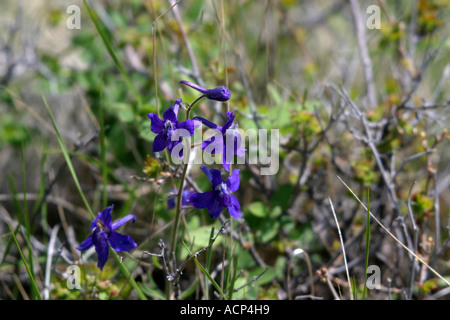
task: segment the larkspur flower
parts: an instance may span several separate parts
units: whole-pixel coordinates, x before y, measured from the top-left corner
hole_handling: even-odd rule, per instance
[[[193,120],[202,123],[210,128],[218,131],[216,135],[202,142],[202,149],[208,149],[213,156],[217,153],[222,153],[222,165],[228,172],[230,167],[230,162],[234,154],[240,157],[244,157],[246,149],[241,148],[241,135],[238,129],[238,124],[234,122],[235,116],[232,112],[227,112],[227,121],[222,127],[208,120],[201,117],[194,117]]]
[[[171,106],[164,112],[162,121],[155,113],[149,113],[148,117],[151,121],[151,131],[157,134],[154,140],[152,148],[152,152],[159,152],[163,150],[167,147],[170,153],[176,145],[182,142],[182,134],[173,137],[177,130],[182,129],[186,130],[191,137],[194,133],[195,125],[193,120],[188,119],[182,122],[178,122],[178,112],[182,101],[178,98],[175,102],[174,106]],[[181,151],[181,157],[182,155],[182,149]]]
[[[125,223],[131,220],[135,221],[136,220],[135,216],[130,214],[112,223],[112,218],[111,213],[113,209],[113,205],[106,208],[101,212],[98,213],[98,215],[91,224],[91,228],[92,232],[90,236],[83,241],[77,248],[78,250],[83,251],[87,250],[94,245],[98,256],[98,266],[102,271],[109,255],[109,245],[116,251],[129,251],[137,247],[137,245],[132,238],[114,231]]]
[[[225,182],[222,178],[220,170],[214,169],[210,169],[205,166],[200,166],[201,170],[205,173],[212,185],[212,190],[202,193],[192,193],[189,199],[190,204],[199,209],[207,208],[211,218],[218,218],[224,208],[227,208],[230,215],[235,218],[238,218],[242,216],[239,202],[235,195],[231,194],[230,191],[237,191],[240,183],[239,176],[239,169],[235,169]]]
[[[218,101],[224,102],[229,100],[231,97],[231,92],[224,86],[217,87],[212,89],[207,89],[200,86],[189,81],[183,80],[181,80],[180,83],[184,84],[200,92],[205,95],[208,99]]]

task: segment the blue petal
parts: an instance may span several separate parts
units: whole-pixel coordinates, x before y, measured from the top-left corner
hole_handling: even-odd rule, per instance
[[[238,155],[239,157],[243,157],[245,154],[246,149],[243,149],[241,145],[242,144],[242,140],[240,132],[236,130],[230,130],[232,129],[226,131],[225,134],[225,144],[226,146],[228,151],[230,151],[234,154]]]
[[[220,200],[219,201],[218,197],[215,197],[208,208],[208,211],[211,218],[217,218],[221,213],[224,207]]]
[[[231,195],[228,191],[224,191],[222,197],[219,197],[220,201],[221,199],[221,203],[224,207],[228,207],[231,203]]]
[[[221,173],[219,170],[215,169],[211,169],[210,171],[212,176],[211,181],[210,179],[213,189],[218,185],[224,182],[222,178]]]
[[[237,191],[239,187],[240,183],[239,174],[240,170],[239,169],[235,169],[229,177],[226,182],[228,189],[232,191]]]
[[[106,208],[102,211],[100,219],[106,227],[110,230],[112,229],[112,217],[111,213],[113,209],[113,205],[110,206]]]
[[[204,173],[206,175],[210,182],[212,181],[212,176],[211,172],[209,168],[203,165],[201,166],[200,167],[200,168]]]
[[[210,128],[215,129],[219,127],[218,125],[204,118],[200,117],[195,117],[191,120],[198,121],[199,121]]]
[[[174,108],[171,106],[165,111],[163,115],[164,121],[165,123],[168,120],[175,124],[178,122],[177,119],[177,114],[175,112]]]
[[[153,113],[149,113],[148,116],[148,117],[151,121],[151,130],[153,133],[157,133],[161,132],[164,128],[164,123],[157,115]]]
[[[180,80],[179,82],[188,86],[189,86],[194,89],[204,94],[206,94],[208,91],[208,89],[202,87],[189,81],[185,80]]]
[[[101,217],[102,213],[100,212],[99,211],[97,216],[93,221],[91,225],[90,229],[93,230],[97,227],[97,220],[100,219],[101,219]]]
[[[242,217],[240,205],[238,200],[234,195],[230,194],[231,199],[231,203],[228,207],[228,210],[230,214],[233,218],[238,218]]]
[[[75,247],[80,251],[85,251],[89,249],[93,245],[92,240],[92,235],[91,235],[83,241],[78,247]]]
[[[223,152],[223,142],[222,135],[218,136],[214,136],[202,142],[202,149],[204,150],[212,155]]]
[[[233,159],[233,153],[228,153],[226,147],[226,145],[223,150],[222,157],[222,164],[226,171],[228,172],[230,168],[230,164]],[[230,157],[230,159],[227,159],[227,157]],[[229,156],[227,155],[231,155],[231,157]]]
[[[182,144],[182,138],[180,137],[178,141],[171,141],[169,142],[167,147],[169,152],[170,152],[172,157],[175,157],[179,159],[183,159],[184,149],[185,145]],[[174,148],[179,144],[181,144],[181,147],[177,148],[179,150],[176,150],[177,152],[174,151]]]
[[[192,136],[194,133],[194,121],[193,121],[189,119],[177,124],[177,129],[184,129],[188,131],[190,135],[188,136]],[[181,135],[184,136],[186,135]]]
[[[205,149],[209,145],[215,141],[215,137],[210,137],[212,138],[207,139],[202,142],[202,149]],[[213,154],[215,153],[215,150],[214,150],[210,153]]]
[[[159,152],[165,149],[170,141],[170,138],[168,139],[167,133],[163,131],[156,136],[153,142],[152,151],[153,152]]]
[[[214,200],[215,192],[211,190],[203,193],[192,193],[189,198],[189,201],[191,205],[198,209],[208,208]]]
[[[116,232],[112,232],[109,237],[109,240],[112,248],[117,251],[129,251],[137,247],[137,245],[134,241],[130,236],[123,235],[119,233]]]
[[[235,117],[234,113],[230,112],[227,112],[228,121],[223,125],[221,132],[222,130],[222,133],[225,133],[227,129],[229,129],[233,123]]]
[[[110,230],[115,230],[121,226],[125,223],[131,220],[132,220],[133,224],[136,220],[136,217],[134,215],[130,214],[116,221],[112,224],[112,229]]]
[[[182,102],[182,99],[181,98],[177,98],[173,107],[173,108],[176,118],[178,117],[178,112]]]
[[[93,243],[98,256],[98,266],[102,271],[105,264],[108,259],[109,253],[109,247],[107,235],[105,232],[101,232],[97,230],[94,231],[92,238]]]

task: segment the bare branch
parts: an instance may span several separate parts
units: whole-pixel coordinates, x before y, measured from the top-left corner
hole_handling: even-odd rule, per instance
[[[375,87],[372,66],[371,60],[367,46],[367,42],[365,32],[365,27],[361,17],[362,16],[358,0],[350,0],[351,9],[353,15],[357,38],[359,51],[363,66],[364,70],[365,81],[368,99],[369,105],[369,109],[378,106]]]

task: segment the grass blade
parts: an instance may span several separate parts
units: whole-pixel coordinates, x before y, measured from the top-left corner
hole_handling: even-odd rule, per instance
[[[147,300],[147,298],[143,292],[142,291],[140,287],[136,282],[134,278],[132,277],[130,272],[125,265],[121,260],[117,253],[110,246],[110,250],[112,254],[123,273],[130,283],[130,284],[135,290],[141,300]]]
[[[235,283],[237,279],[237,268],[238,260],[239,256],[233,254],[232,257],[232,262],[233,266],[232,271],[233,269],[233,273],[232,278],[230,274],[228,278],[231,277],[229,284],[227,287],[228,295],[229,300],[232,300],[233,295],[235,286]],[[231,263],[230,262],[229,272],[230,273],[231,265]],[[234,248],[233,251],[234,253]]]
[[[22,175],[23,195],[23,208],[24,224],[26,231],[26,236],[29,242],[31,236],[31,232],[29,218],[29,213],[27,200],[26,183],[25,158],[24,160],[24,147],[22,142],[21,147],[21,162],[22,168],[21,166],[22,171]]]
[[[27,201],[26,178],[25,162],[24,149],[23,141],[21,144],[21,163],[22,177],[23,199],[23,209],[22,211],[25,230],[26,243],[30,245],[31,232],[28,203]],[[33,255],[31,247],[28,247],[28,259],[29,263],[27,271],[29,267],[29,274],[34,275],[34,270]],[[34,286],[32,286],[32,297],[36,298],[40,296],[39,290]]]
[[[366,235],[365,254],[365,272],[364,287],[362,296],[362,300],[365,300],[365,296],[367,288],[367,274],[369,255],[369,251],[370,231],[370,213],[369,215],[370,209],[370,205],[369,188],[368,191],[368,207],[366,221]]]
[[[206,263],[206,269],[209,273],[211,264],[212,249],[212,245],[214,234],[214,225],[211,229],[210,235],[209,239],[210,239],[209,245],[209,249],[207,250]],[[205,295],[206,300],[209,300],[209,286],[207,277],[205,277]]]
[[[41,94],[43,100],[48,112],[59,143],[64,157],[77,189],[87,210],[93,219],[95,219],[95,215],[92,210],[86,198],[85,197],[78,179],[70,157],[69,153],[60,133],[53,115],[49,106],[43,94]]]
[[[216,289],[220,295],[224,300],[227,300],[227,298],[220,287],[217,283],[211,276],[209,272],[205,269],[197,259],[195,255],[193,255],[184,241],[182,241],[183,244],[185,248],[193,259],[197,265],[208,279],[213,285]]]
[[[20,246],[15,235],[15,232],[9,222],[5,220],[11,233],[13,239],[18,249],[20,255],[25,267],[28,274],[31,282],[31,286],[35,296],[38,300],[42,300],[41,296],[32,272],[27,261],[24,256]]]

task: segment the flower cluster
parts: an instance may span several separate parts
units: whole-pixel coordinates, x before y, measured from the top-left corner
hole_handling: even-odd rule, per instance
[[[182,102],[181,99],[177,99],[174,106],[170,106],[163,114],[163,119],[161,119],[154,113],[149,113],[148,117],[151,121],[151,131],[157,134],[153,143],[152,152],[159,152],[167,148],[171,153],[175,146],[181,142],[181,138],[179,134],[175,136],[175,129],[186,129],[189,137],[193,135],[195,126],[200,123],[216,131],[216,135],[202,142],[202,148],[212,155],[222,153],[222,164],[226,171],[230,170],[231,159],[235,155],[243,157],[245,149],[241,149],[241,137],[238,130],[238,125],[234,122],[235,116],[232,112],[227,112],[227,121],[222,127],[202,117],[195,117],[178,123],[178,111]],[[208,178],[212,186],[212,190],[202,193],[189,192],[183,191],[182,198],[182,205],[189,204],[196,208],[201,209],[206,208],[211,218],[217,218],[221,213],[223,209],[227,208],[231,216],[235,218],[241,217],[241,212],[238,200],[231,192],[236,191],[239,187],[239,170],[234,170],[226,181],[222,179],[220,170],[210,169],[205,166],[201,166],[202,170]],[[179,82],[184,84],[200,92],[202,95],[197,101],[201,98],[205,97],[210,100],[223,102],[229,100],[231,96],[230,90],[223,86],[211,89],[207,89],[188,81],[183,80]],[[171,198],[169,201],[169,208],[175,207],[175,199]]]
[[[213,155],[222,153],[223,166],[229,173],[231,160],[234,155],[243,156],[245,149],[241,149],[241,138],[237,125],[234,121],[235,115],[231,112],[227,112],[227,121],[222,127],[202,117],[196,117],[179,122],[178,118],[180,107],[183,107],[181,99],[177,99],[174,104],[164,111],[162,119],[156,113],[149,113],[148,117],[151,121],[150,130],[156,134],[152,148],[152,152],[160,152],[166,149],[173,155],[183,158],[182,148],[179,154],[173,154],[174,148],[182,142],[182,137],[191,137],[196,127],[202,124],[216,131],[216,135],[202,142],[202,148]],[[202,166],[200,167],[211,183],[211,190],[201,193],[197,193],[190,190],[183,190],[182,184],[180,184],[181,193],[180,206],[190,205],[199,209],[207,209],[211,218],[218,218],[225,207],[233,218],[238,218],[242,216],[239,201],[232,193],[238,190],[240,182],[239,177],[239,170],[235,169],[225,181],[222,177],[221,171]],[[81,251],[85,251],[94,246],[98,257],[97,265],[102,271],[108,259],[110,247],[116,251],[130,251],[138,246],[131,237],[114,231],[127,222],[136,220],[135,216],[130,214],[112,223],[112,214],[113,206],[109,206],[97,215],[91,225],[91,234],[76,248]],[[188,116],[192,106],[202,98],[223,102],[229,100],[231,96],[230,90],[223,86],[211,89],[207,89],[187,81],[179,81],[203,94],[187,109]],[[168,209],[176,207],[175,197],[169,197]]]

